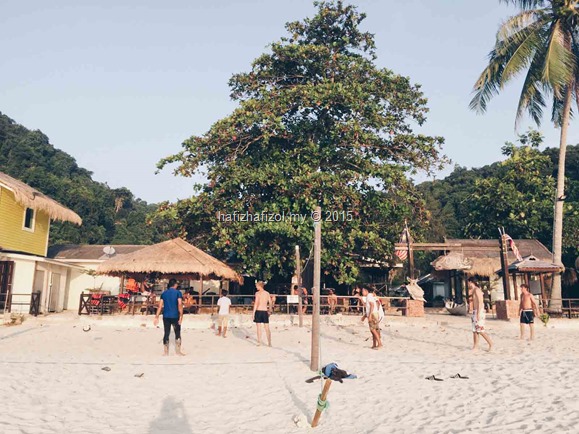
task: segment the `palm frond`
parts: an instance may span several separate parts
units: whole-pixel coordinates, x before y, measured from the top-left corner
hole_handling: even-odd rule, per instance
[[[540,126],[543,110],[545,106],[544,89],[541,80],[542,73],[541,68],[545,51],[545,47],[536,51],[528,70],[521,92],[517,109],[515,124],[517,128],[525,110],[538,126]]]
[[[486,68],[482,72],[474,86],[474,95],[469,104],[470,109],[479,113],[484,113],[487,108],[488,101],[499,92],[501,85],[501,78],[504,67],[504,59],[498,56],[494,49],[489,55],[489,63]]]
[[[510,17],[501,24],[496,36],[497,42],[507,39],[532,25],[537,21],[541,21],[545,19],[546,12],[540,9],[532,9],[534,10],[524,11],[516,15]]]
[[[545,53],[542,80],[552,88],[553,93],[557,98],[561,98],[563,94],[562,89],[569,84],[570,81],[574,79],[576,66],[576,59],[572,52],[566,47],[564,30],[560,20],[555,20],[551,25],[547,49]]]
[[[499,2],[516,6],[523,10],[528,10],[546,6],[549,2],[545,0],[499,0]]]
[[[563,116],[564,100],[563,98],[559,98],[553,97],[553,103],[551,120],[556,127],[561,127],[562,123]],[[574,82],[572,88],[573,86],[572,93],[577,101],[577,87]],[[571,106],[570,111],[570,119],[573,119],[575,110]],[[567,90],[567,86],[563,91],[564,96]]]
[[[501,51],[504,51],[506,62],[501,79],[501,86],[504,86],[507,82],[521,71],[528,67],[535,53],[543,44],[544,40],[543,36],[544,32],[542,30],[546,23],[546,19],[536,21],[508,36],[499,43]]]

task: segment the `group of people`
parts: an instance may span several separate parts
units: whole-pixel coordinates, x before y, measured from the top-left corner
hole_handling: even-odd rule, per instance
[[[473,350],[478,349],[479,336],[483,338],[488,344],[488,351],[491,351],[493,343],[490,337],[487,333],[485,321],[486,313],[484,295],[478,280],[472,276],[468,281],[468,288],[472,296],[472,313],[471,317],[473,337]],[[538,307],[534,297],[530,292],[528,284],[520,284],[521,291],[519,307],[520,339],[524,339],[525,326],[529,325],[530,340],[534,340],[534,319],[538,314]]]
[[[172,327],[175,334],[176,355],[184,355],[181,349],[181,327],[183,316],[184,306],[182,293],[177,288],[177,283],[176,279],[170,279],[168,287],[161,296],[154,321],[156,327],[159,322],[159,317],[163,312],[164,337],[163,335],[164,354],[169,355],[169,338]],[[373,343],[371,348],[376,350],[383,347],[380,327],[385,315],[381,301],[374,293],[373,288],[357,287],[356,297],[357,303],[363,310],[362,322],[367,320]],[[472,312],[471,316],[473,339],[473,351],[478,348],[480,336],[487,342],[489,352],[492,348],[493,342],[486,330],[486,312],[483,292],[477,279],[471,276],[468,281],[468,288],[472,298]],[[269,326],[269,318],[273,310],[275,299],[265,288],[264,282],[256,282],[256,292],[253,310],[253,321],[256,325],[257,339],[257,344],[262,346],[262,336],[265,335],[268,346],[271,346],[271,332]],[[530,339],[534,339],[534,318],[538,313],[538,307],[528,285],[522,284],[519,310],[520,322],[520,339],[524,338],[525,325],[529,325]],[[227,291],[223,290],[217,304],[219,308],[217,326],[217,335],[226,338],[231,302]],[[329,302],[337,299],[333,293],[328,296],[328,304],[335,308],[336,304]],[[296,285],[293,290],[299,290]]]
[[[301,297],[301,305],[302,313],[306,315],[310,301],[310,297],[307,288],[294,285],[291,291],[291,295]],[[325,298],[327,302],[328,310],[328,314],[335,314],[338,302],[338,298],[333,289],[328,289]],[[297,313],[299,306],[292,306],[292,312]],[[275,294],[273,297],[275,298]]]

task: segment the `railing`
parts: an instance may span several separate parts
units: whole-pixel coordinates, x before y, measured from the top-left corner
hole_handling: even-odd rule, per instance
[[[9,292],[6,294],[0,294],[0,305],[5,313],[12,313],[14,306],[28,306],[28,313],[34,316],[38,316],[40,312],[40,292],[26,293],[15,293]],[[23,309],[19,309],[20,311]]]
[[[332,314],[337,313],[357,315],[361,315],[363,311],[363,302],[359,297],[351,296],[337,296],[335,303],[330,303],[328,296],[322,295],[320,298],[320,312],[323,314]],[[238,313],[252,312],[255,295],[244,295],[230,294],[228,296],[232,302],[230,311]],[[275,300],[273,306],[273,313],[292,314],[298,314],[299,303],[287,303],[288,295],[281,295],[271,294]],[[398,311],[404,314],[407,308],[406,303],[407,297],[379,297],[383,305],[386,314],[396,314]],[[196,305],[201,313],[209,313],[213,314],[218,312],[217,300],[219,299],[219,295],[212,295],[209,305]],[[313,305],[312,297],[308,296],[307,304],[302,303],[302,312],[306,314],[311,314]]]
[[[113,314],[119,312],[118,297],[105,294],[83,293],[80,297],[78,315],[94,315]],[[338,313],[356,315],[361,315],[363,311],[363,303],[359,297],[351,296],[337,296],[334,302],[330,302],[329,296],[323,295],[320,300],[320,310],[322,314],[331,314]],[[220,295],[203,295],[201,304],[199,304],[199,298],[195,296],[184,298],[184,313],[189,314],[205,313],[213,314],[218,312],[217,302]],[[155,295],[147,296],[132,296],[127,305],[127,313],[134,315],[136,311],[146,315],[156,313],[159,297]],[[230,294],[231,304],[230,312],[235,313],[250,313],[253,309],[255,295]],[[271,294],[273,303],[273,312],[284,314],[298,314],[299,303],[288,303],[288,296]],[[404,315],[407,308],[406,303],[407,297],[379,297],[382,302],[386,314],[392,315],[400,312]],[[308,296],[307,304],[302,302],[302,313],[311,314],[313,305],[311,296]]]
[[[552,316],[566,316],[569,318],[579,317],[579,299],[575,298],[573,299],[553,299],[547,300],[548,306],[544,306],[543,302],[540,304],[545,312]],[[555,309],[549,306],[552,306],[553,301],[561,301],[561,310]]]

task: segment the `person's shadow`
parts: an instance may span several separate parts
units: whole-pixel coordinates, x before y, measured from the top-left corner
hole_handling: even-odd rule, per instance
[[[148,434],[163,434],[167,433],[176,434],[194,434],[188,422],[183,403],[177,401],[171,396],[169,396],[164,399],[160,415],[150,423]]]

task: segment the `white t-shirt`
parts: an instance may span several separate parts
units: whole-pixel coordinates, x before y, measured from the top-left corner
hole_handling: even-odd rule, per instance
[[[229,309],[231,305],[231,300],[227,297],[221,296],[216,304],[219,306],[219,315],[228,315],[229,313]]]
[[[378,306],[379,321],[382,321],[385,315],[384,309],[383,308],[382,303],[376,303],[377,308]]]
[[[365,297],[365,310],[367,317],[370,313],[370,308],[372,305],[373,311],[373,312],[377,312],[376,307],[376,301],[375,296],[371,293],[367,293],[369,294]]]

